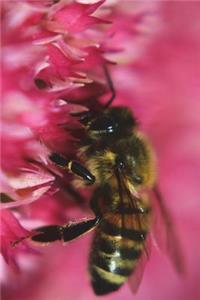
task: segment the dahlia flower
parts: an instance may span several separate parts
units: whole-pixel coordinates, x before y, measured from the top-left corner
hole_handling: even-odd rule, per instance
[[[153,246],[137,296],[133,296],[127,284],[118,291],[109,295],[106,299],[171,299],[198,299],[200,270],[199,237],[200,151],[200,100],[200,39],[199,35],[200,23],[200,3],[188,1],[134,1],[102,0],[98,1],[48,0],[2,0],[2,98],[1,133],[2,143],[0,180],[1,184],[1,273],[2,299],[11,300],[25,299],[36,300],[71,299],[75,300],[96,299],[91,287],[87,269],[87,262],[92,234],[88,234],[63,246],[60,242],[53,243],[47,247],[41,247],[26,239],[36,227],[51,224],[63,224],[91,216],[89,204],[92,187],[75,189],[72,184],[74,176],[54,165],[49,159],[50,153],[55,152],[71,159],[76,158],[77,142],[82,136],[79,123],[73,114],[82,111],[94,111],[111,96],[102,66],[107,65],[117,95],[112,105],[124,105],[129,107],[137,118],[140,129],[147,135],[153,146],[156,155],[158,168],[158,185],[165,202],[173,217],[174,225],[182,247],[187,271],[184,278],[178,276],[166,256]]]

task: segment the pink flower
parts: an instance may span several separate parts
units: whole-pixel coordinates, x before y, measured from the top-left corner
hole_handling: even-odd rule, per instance
[[[20,247],[11,247],[11,243],[15,240],[22,238],[30,233],[22,227],[17,220],[13,214],[8,210],[3,210],[1,216],[1,251],[7,263],[16,268],[17,268],[16,260],[15,256],[20,252],[25,252],[30,250],[27,244],[27,241],[22,241],[19,246]]]
[[[154,248],[146,268],[144,278],[137,295],[136,299],[197,299],[199,290],[199,215],[199,197],[200,149],[199,134],[200,90],[199,79],[200,75],[199,2],[170,2],[90,1],[88,5],[72,1],[61,0],[57,1],[46,0],[40,1],[3,1],[3,67],[4,75],[2,107],[2,170],[1,174],[2,204],[1,238],[2,254],[5,260],[2,288],[3,298],[7,300],[29,299],[33,300],[70,299],[97,299],[91,288],[87,268],[87,264],[91,235],[89,234],[66,245],[56,243],[43,248],[38,247],[28,240],[24,240],[13,248],[12,243],[28,234],[31,229],[48,224],[61,224],[91,216],[88,205],[91,189],[70,189],[73,176],[55,166],[48,157],[51,152],[57,152],[66,157],[76,158],[77,146],[76,142],[81,136],[80,124],[69,112],[91,109],[98,109],[98,102],[105,102],[109,97],[109,91],[102,68],[103,64],[107,63],[116,91],[115,105],[126,105],[132,109],[139,122],[139,126],[149,137],[156,153],[158,164],[158,183],[166,204],[172,213],[177,231],[181,240],[187,266],[187,274],[184,280],[179,278],[166,258]],[[110,294],[107,299],[130,299],[134,297],[126,284],[116,293]],[[78,192],[77,203],[73,199],[74,192]],[[30,255],[37,252],[41,255]],[[16,269],[21,271],[16,275]]]
[[[57,4],[46,1],[39,3],[31,1],[8,2],[4,0],[2,9],[3,21],[3,65],[4,77],[2,105],[3,110],[1,132],[3,145],[2,150],[1,188],[2,198],[1,209],[17,208],[22,218],[22,223],[26,222],[28,216],[40,224],[55,222],[62,223],[67,221],[67,210],[71,206],[76,208],[77,204],[68,204],[63,201],[63,196],[68,197],[67,183],[69,179],[65,173],[58,170],[48,161],[48,156],[51,151],[58,151],[64,154],[74,153],[75,149],[71,146],[72,140],[65,127],[68,122],[73,122],[69,117],[69,108],[64,101],[59,101],[60,97],[78,97],[81,101],[80,91],[83,95],[82,100],[95,94],[95,84],[90,88],[85,87],[84,93],[77,88],[94,81],[88,74],[92,63],[96,64],[104,61],[103,50],[100,43],[103,37],[102,30],[97,27],[108,22],[90,15],[104,2],[101,1],[95,4],[87,5],[76,3],[66,4],[64,0]],[[11,247],[11,242],[15,242],[20,236],[10,234],[8,242],[2,241],[3,250],[2,254],[8,263],[8,252],[12,263],[17,267],[16,251]],[[30,202],[38,200],[39,205],[35,204],[31,206]],[[29,204],[29,208],[21,206]],[[47,207],[45,212],[41,207]],[[99,84],[102,90],[104,85]],[[58,203],[55,202],[58,197]]]

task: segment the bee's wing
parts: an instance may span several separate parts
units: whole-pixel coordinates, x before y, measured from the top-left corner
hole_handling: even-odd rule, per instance
[[[142,279],[146,264],[150,256],[151,244],[151,238],[148,234],[147,238],[142,241],[139,242],[142,243],[143,249],[141,257],[139,258],[135,268],[133,271],[132,275],[129,276],[128,283],[132,292],[136,293],[142,280]],[[143,209],[142,208],[138,206],[138,201],[139,199],[135,197],[137,196],[132,195],[129,189],[126,185],[126,183],[125,179],[121,176],[118,178],[119,190],[120,198],[122,198],[122,204],[123,202],[123,196],[125,195],[130,199],[130,203],[133,209],[134,207],[135,211],[140,211]],[[138,230],[143,231],[141,214],[137,213],[136,212],[133,216],[132,222],[132,228]]]
[[[152,198],[153,210],[153,217],[152,234],[152,238],[158,247],[163,251],[168,253],[173,264],[178,273],[184,274],[186,269],[185,265],[184,256],[182,252],[182,249],[180,241],[174,225],[173,219],[170,212],[166,206],[158,189],[154,187],[154,194]]]
[[[144,250],[142,255],[139,260],[136,267],[133,271],[132,275],[129,276],[128,282],[130,289],[134,294],[137,293],[137,292],[142,280],[145,268],[149,258],[151,249],[151,240],[150,235],[147,239],[147,240],[145,243],[145,250]]]

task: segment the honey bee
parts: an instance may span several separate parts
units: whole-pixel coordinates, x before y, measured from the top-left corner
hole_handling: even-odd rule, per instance
[[[94,113],[90,111],[74,114],[84,126],[85,138],[81,141],[77,156],[79,160],[69,160],[57,153],[51,153],[50,160],[55,164],[73,173],[87,185],[95,185],[94,191],[90,201],[90,205],[95,217],[78,222],[64,225],[51,225],[38,228],[28,237],[39,243],[51,242],[59,240],[65,242],[72,240],[94,229],[95,231],[89,258],[89,270],[92,287],[96,295],[104,295],[118,290],[125,282],[129,281],[131,289],[136,292],[141,280],[145,262],[149,255],[149,245],[153,228],[154,215],[159,214],[165,228],[166,235],[164,243],[166,243],[172,259],[178,271],[182,271],[181,253],[170,215],[156,186],[156,160],[150,143],[138,127],[137,121],[128,107],[111,105],[115,96],[115,91],[106,66],[105,73],[112,95],[108,102],[104,105],[101,112]],[[152,203],[155,198],[156,206]]]

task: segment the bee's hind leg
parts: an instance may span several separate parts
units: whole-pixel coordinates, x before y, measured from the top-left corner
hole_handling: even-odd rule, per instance
[[[58,225],[50,225],[41,227],[34,230],[30,233],[30,235],[20,239],[19,240],[14,242],[13,245],[14,247],[19,243],[26,239],[30,239],[33,241],[41,243],[50,243],[56,241],[68,242],[69,241],[74,239],[86,233],[95,228],[99,221],[99,217],[95,217],[94,219],[87,219],[77,223],[70,223],[62,226]]]

